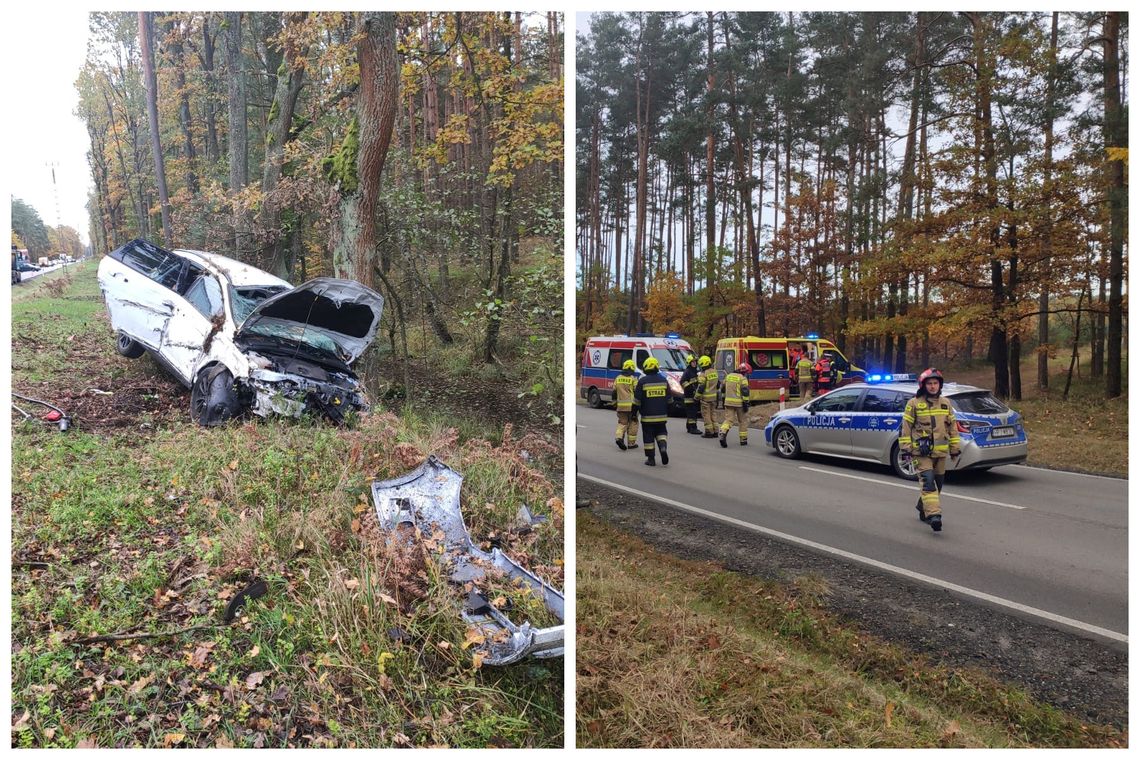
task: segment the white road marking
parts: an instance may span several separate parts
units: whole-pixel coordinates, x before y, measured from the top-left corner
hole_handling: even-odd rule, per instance
[[[744,528],[788,542],[827,553],[927,584],[1053,622],[1120,642],[1128,643],[1128,635],[999,597],[914,571],[840,549],[778,531],[653,494],[643,492],[623,485],[585,474],[580,473],[577,477],[642,498],[669,505],[678,509]]]
[[[799,469],[869,482],[876,484],[916,490],[915,483],[906,484],[881,480],[877,479],[837,472],[830,470],[805,466],[800,465]],[[948,498],[954,498],[999,506],[1024,511],[1027,507],[991,500],[948,492],[944,490],[941,495]]]

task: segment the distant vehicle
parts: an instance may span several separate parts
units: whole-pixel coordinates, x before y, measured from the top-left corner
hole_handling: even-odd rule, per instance
[[[790,366],[791,352],[797,350],[807,354],[813,366],[821,356],[827,356],[836,370],[838,385],[844,385],[865,380],[865,370],[851,364],[833,343],[814,334],[802,337],[787,338],[779,337],[747,337],[725,338],[718,341],[714,366],[722,378],[736,369],[741,363],[748,362],[753,369],[749,374],[750,399],[754,401],[778,400],[781,387],[785,389],[786,398],[799,398],[799,384],[791,379],[791,373],[795,368]]]
[[[765,442],[782,458],[796,458],[805,453],[818,454],[876,462],[891,466],[898,477],[913,480],[917,477],[911,455],[901,450],[897,442],[907,401],[914,397],[917,387],[915,380],[909,382],[859,383],[835,389],[800,406],[780,411],[773,415],[764,429]],[[947,382],[942,392],[952,405],[961,441],[961,456],[948,462],[948,471],[975,469],[985,470],[995,466],[1025,462],[1029,450],[1021,416],[984,388]]]
[[[276,414],[298,416],[311,411],[339,423],[349,410],[367,410],[367,400],[350,366],[373,341],[382,315],[383,297],[355,281],[321,277],[294,288],[290,283],[241,262],[212,253],[187,250],[168,251],[144,240],[135,240],[104,256],[98,268],[98,279],[117,337],[117,351],[130,359],[147,352],[191,390],[191,418],[210,427],[249,411],[261,416]]]
[[[26,261],[19,261],[14,264],[14,268],[21,272],[36,272],[41,271],[41,267],[33,265]]]
[[[588,339],[582,356],[580,394],[594,408],[600,408],[604,402],[613,402],[613,381],[619,375],[626,360],[633,359],[640,374],[644,361],[652,355],[658,360],[660,370],[667,378],[671,411],[683,411],[683,390],[680,384],[680,377],[685,368],[685,356],[694,352],[688,343],[675,333],[668,333],[664,336],[646,335],[621,335],[592,337]]]

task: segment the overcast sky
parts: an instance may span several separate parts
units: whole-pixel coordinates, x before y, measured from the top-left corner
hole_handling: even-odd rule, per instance
[[[38,3],[32,10],[6,8],[2,24],[4,65],[3,85],[5,110],[4,170],[1,182],[5,194],[21,199],[36,209],[47,226],[57,225],[56,196],[53,188],[51,164],[56,164],[55,175],[59,206],[58,223],[75,228],[84,242],[89,242],[86,204],[92,183],[86,155],[90,143],[83,123],[75,114],[78,98],[74,84],[86,57],[88,17],[86,9],[49,8],[47,3]],[[4,218],[10,213],[10,203],[5,203]]]

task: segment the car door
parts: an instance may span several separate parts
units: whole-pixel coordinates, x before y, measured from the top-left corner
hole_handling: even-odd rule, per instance
[[[866,392],[853,416],[851,439],[851,455],[875,461],[882,461],[898,435],[907,398],[902,392],[884,388],[870,388]]]
[[[809,451],[849,456],[851,451],[851,435],[855,417],[854,412],[863,390],[862,388],[836,390],[808,404],[809,416],[804,422],[805,433],[801,437],[801,446]]]
[[[161,335],[172,309],[167,296],[169,292],[153,279],[156,274],[160,275],[169,270],[174,262],[180,261],[179,257],[145,241],[134,241],[109,254],[105,276],[100,277],[100,284],[104,291],[114,327],[151,349],[159,349]]]
[[[173,370],[187,386],[192,380],[192,373],[202,354],[207,337],[213,329],[215,320],[224,318],[224,308],[221,284],[213,274],[203,272],[194,280],[183,297],[171,293],[172,313],[163,332],[160,353]]]

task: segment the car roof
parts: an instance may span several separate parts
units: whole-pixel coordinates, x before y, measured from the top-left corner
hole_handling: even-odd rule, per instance
[[[219,254],[188,249],[175,249],[174,253],[207,265],[228,276],[234,287],[278,285],[292,288],[292,284],[276,276],[245,263]]]
[[[913,382],[855,383],[840,387],[845,388],[885,388],[889,390],[902,392],[914,395],[917,389],[917,383]],[[947,395],[954,395],[973,392],[989,392],[988,389],[975,386],[950,382],[946,382],[943,388],[943,393]]]

